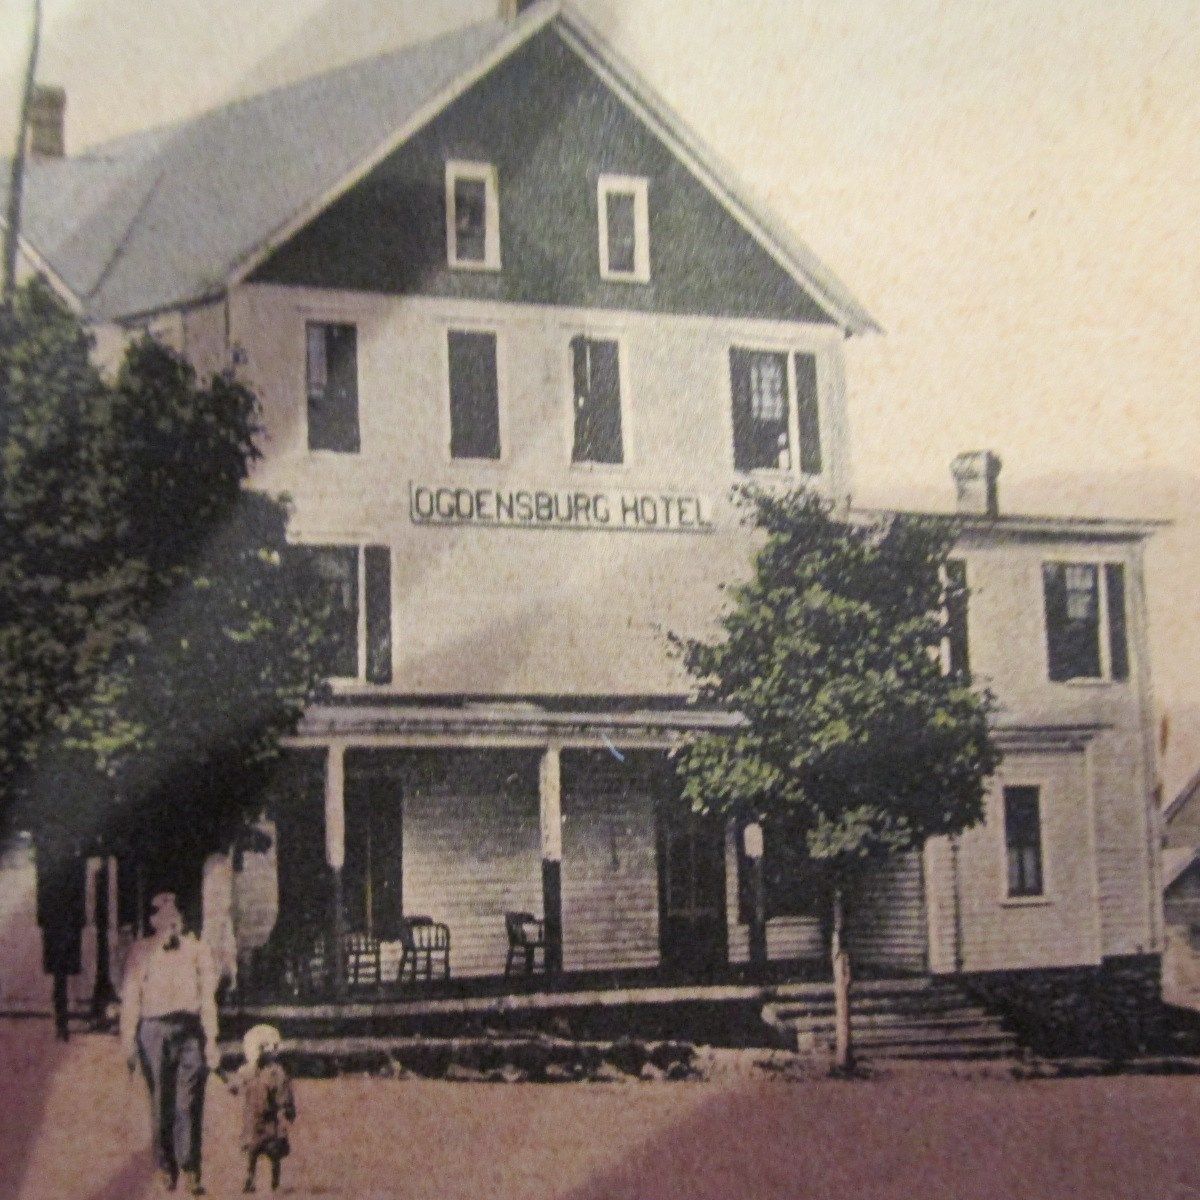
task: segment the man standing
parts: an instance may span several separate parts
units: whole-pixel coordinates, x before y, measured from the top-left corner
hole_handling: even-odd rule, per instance
[[[122,987],[121,1040],[130,1071],[139,1060],[149,1090],[154,1154],[160,1181],[167,1190],[174,1190],[180,1171],[191,1194],[201,1195],[201,1132],[206,1072],[219,1066],[215,965],[209,948],[193,934],[183,932],[183,922],[173,893],[165,892],[153,896],[150,907],[151,936],[137,942],[130,954]]]

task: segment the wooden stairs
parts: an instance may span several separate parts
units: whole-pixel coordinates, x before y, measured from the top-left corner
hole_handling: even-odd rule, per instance
[[[1020,1058],[1021,1045],[999,1020],[974,1003],[951,981],[921,978],[856,982],[851,991],[852,1035],[856,1058],[872,1062],[895,1060],[995,1060]],[[761,1017],[785,1048],[822,1054],[832,1047],[834,1036],[834,995],[831,983],[816,983],[788,988],[787,993],[766,1003]]]

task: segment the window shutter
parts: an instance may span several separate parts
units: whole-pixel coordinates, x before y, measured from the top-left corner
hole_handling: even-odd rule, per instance
[[[732,393],[732,410],[735,469],[746,471],[754,467],[753,439],[753,425],[751,412],[750,383],[750,354],[744,350],[732,348],[730,352],[730,362]]]
[[[814,475],[822,471],[822,455],[817,385],[817,366],[815,356],[807,354],[795,354],[795,363],[801,468],[804,473]]]
[[[949,670],[952,675],[966,677],[970,674],[969,648],[968,597],[966,563],[959,559],[951,559],[946,561],[946,600]]]
[[[364,549],[366,621],[366,679],[372,683],[390,683],[392,679],[391,596],[390,563],[390,550],[387,546],[371,545]]]
[[[1067,607],[1065,565],[1057,563],[1045,563],[1043,571],[1049,674],[1050,681],[1062,681],[1072,677],[1071,658],[1067,625]]]
[[[451,330],[448,335],[449,381],[451,413],[451,456],[457,458],[499,459],[500,455],[499,408],[496,335],[488,332],[472,332]]]
[[[615,341],[592,341],[591,346],[591,400],[595,438],[594,460],[606,463],[620,463],[623,458],[618,347]]]
[[[1122,564],[1109,563],[1105,565],[1111,674],[1114,680],[1127,680],[1129,676],[1129,667],[1124,568]]]

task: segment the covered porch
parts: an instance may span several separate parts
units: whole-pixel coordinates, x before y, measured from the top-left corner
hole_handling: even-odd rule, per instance
[[[239,1003],[452,1003],[510,995],[691,986],[745,986],[823,976],[827,955],[820,912],[755,902],[763,856],[734,824],[694,815],[681,803],[668,754],[689,731],[733,726],[726,715],[662,708],[580,711],[542,705],[459,704],[443,707],[329,705],[310,714],[291,748],[271,803],[273,862],[257,874],[246,861],[232,879]],[[883,873],[853,914],[860,965],[867,974],[917,974],[925,969],[925,929],[919,855]],[[537,944],[528,956],[511,938],[513,914],[532,918],[525,935]]]

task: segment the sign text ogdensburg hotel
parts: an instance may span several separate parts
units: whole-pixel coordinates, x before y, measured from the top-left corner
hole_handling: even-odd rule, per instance
[[[475,487],[434,485],[409,481],[410,519],[417,525],[463,525],[504,528],[594,530],[641,532],[708,533],[714,531],[710,501],[695,494],[644,491]]]

